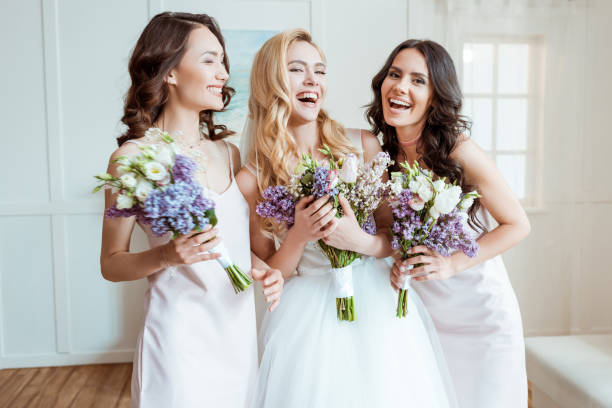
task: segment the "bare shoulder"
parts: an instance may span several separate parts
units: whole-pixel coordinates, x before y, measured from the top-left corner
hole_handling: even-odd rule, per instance
[[[362,146],[363,146],[364,156],[365,161],[371,160],[378,153],[382,151],[381,145],[378,138],[373,134],[369,131],[364,129],[360,129]]]
[[[114,151],[111,155],[109,159],[108,168],[108,172],[111,174],[116,175],[118,165],[116,162],[116,160],[123,156],[132,156],[138,154],[140,150],[137,144],[133,143],[124,143]]]
[[[226,142],[230,150],[230,152],[232,156],[233,167],[234,173],[238,173],[242,166],[241,165],[241,159],[240,152],[237,146],[230,142],[228,141]]]
[[[463,134],[458,137],[457,143],[451,154],[451,158],[459,162],[464,168],[482,161],[490,160],[489,156],[479,145],[466,135]]]
[[[256,200],[259,194],[256,176],[244,165],[235,176],[237,184],[241,192],[246,199],[250,203]]]
[[[484,183],[488,181],[494,181],[500,177],[499,173],[493,160],[475,141],[465,135],[461,135],[450,157],[459,163],[462,167],[468,180],[473,183],[478,184]]]

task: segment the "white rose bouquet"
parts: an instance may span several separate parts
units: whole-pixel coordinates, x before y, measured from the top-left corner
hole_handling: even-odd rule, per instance
[[[464,230],[463,218],[466,212],[480,195],[475,191],[464,194],[460,186],[446,183],[444,178],[434,180],[433,173],[420,167],[416,160],[412,166],[401,162],[400,167],[405,171],[392,173],[390,206],[392,207],[394,222],[392,226],[392,248],[398,250],[403,260],[420,254],[407,254],[412,247],[424,245],[444,256],[450,256],[452,250],[460,250],[470,257],[476,256],[478,249],[478,245],[472,236]],[[407,313],[407,291],[411,280],[406,279],[403,287],[399,292],[397,309],[396,313],[397,317],[404,317]]]

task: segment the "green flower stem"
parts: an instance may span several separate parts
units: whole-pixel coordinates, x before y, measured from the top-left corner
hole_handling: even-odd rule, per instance
[[[396,313],[396,317],[401,318],[406,316],[408,312],[408,289],[400,289],[398,295],[398,299]],[[407,252],[402,252],[402,260],[404,260],[418,256],[423,255],[422,253],[410,254],[405,253]],[[424,264],[420,263],[413,267],[419,267]]]
[[[241,292],[249,288],[253,281],[248,275],[244,274],[238,266],[234,264],[230,266],[225,269],[236,293]]]
[[[352,296],[347,298],[336,298],[337,315],[338,320],[343,321],[355,321],[357,317],[355,310],[354,299]]]

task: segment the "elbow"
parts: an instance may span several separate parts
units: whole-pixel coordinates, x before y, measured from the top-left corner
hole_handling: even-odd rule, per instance
[[[529,220],[526,215],[519,225],[520,231],[520,235],[522,241],[524,239],[530,234],[531,230],[531,225]]]
[[[112,282],[119,282],[120,280],[112,273],[112,269],[105,260],[101,256],[100,262],[100,266],[102,277],[106,280]]]

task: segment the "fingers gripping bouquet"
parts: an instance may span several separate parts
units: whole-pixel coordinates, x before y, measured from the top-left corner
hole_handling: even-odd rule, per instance
[[[399,164],[405,172],[392,172],[390,204],[393,212],[394,222],[392,226],[392,248],[399,251],[403,260],[419,255],[407,253],[412,247],[424,245],[444,256],[450,256],[452,251],[460,250],[470,257],[476,256],[478,249],[478,245],[472,236],[464,230],[463,219],[466,215],[467,210],[472,206],[474,199],[481,196],[475,191],[463,194],[460,186],[445,183],[444,178],[434,181],[432,172],[421,168],[416,160],[412,167],[406,163]],[[406,279],[403,287],[398,293],[397,317],[404,317],[407,313],[407,291],[411,280]],[[423,265],[417,263],[416,267]]]
[[[382,176],[391,162],[387,153],[380,153],[369,163],[361,165],[355,155],[349,154],[336,162],[330,148],[326,145],[320,151],[329,158],[329,165],[320,164],[308,154],[303,155],[288,186],[270,186],[263,193],[263,200],[256,208],[257,214],[264,218],[270,218],[287,228],[291,228],[294,222],[295,205],[303,197],[312,196],[317,199],[325,195],[329,196],[337,213],[336,217],[341,217],[343,213],[338,197],[341,193],[347,200],[360,226],[368,233],[375,234],[376,230],[373,214],[385,196],[389,186],[381,181]],[[336,297],[337,314],[338,320],[354,321],[356,317],[353,294],[352,273],[352,263],[362,255],[353,251],[334,248],[319,239],[318,244],[329,260],[332,268],[333,289]]]
[[[197,167],[197,163],[189,157],[177,153],[174,147],[174,141],[168,133],[160,132],[160,136],[165,144],[139,147],[141,151],[139,155],[118,157],[115,161],[119,164],[118,170],[121,177],[115,177],[107,173],[102,173],[95,176],[101,183],[94,189],[94,193],[104,188],[111,188],[119,193],[116,203],[106,211],[105,217],[126,217],[135,216],[142,222],[149,225],[156,236],[161,236],[169,232],[173,234],[172,239],[196,231],[201,231],[207,225],[216,226],[215,203],[204,196],[203,189],[192,176]],[[225,245],[221,243],[207,252],[221,254],[217,260],[226,271],[236,293],[246,290],[253,281],[233,262]]]

